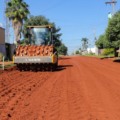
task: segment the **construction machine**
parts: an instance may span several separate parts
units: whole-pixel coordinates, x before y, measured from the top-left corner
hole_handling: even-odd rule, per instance
[[[29,26],[28,25],[27,30],[29,41],[29,45],[18,45],[16,49],[15,56],[13,57],[13,61],[14,63],[20,71],[24,70],[28,70],[47,71],[53,71],[57,68],[58,64],[58,56],[57,51],[54,46],[52,27],[53,26],[47,25],[43,25],[45,26]]]

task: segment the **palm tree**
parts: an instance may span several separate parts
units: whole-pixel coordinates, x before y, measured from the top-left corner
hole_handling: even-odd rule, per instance
[[[82,47],[83,51],[86,51],[88,47],[88,39],[87,38],[83,38],[81,39],[82,43]]]
[[[12,23],[13,28],[14,30],[15,40],[18,44],[19,43],[21,36],[22,28],[24,19],[25,20],[26,20],[29,13],[28,6],[25,2],[22,1],[24,0],[11,0],[11,1],[7,3],[6,12],[5,10],[6,15]]]

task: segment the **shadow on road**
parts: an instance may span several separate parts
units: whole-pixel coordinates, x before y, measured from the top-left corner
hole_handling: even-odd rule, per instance
[[[120,63],[120,59],[117,59],[113,60],[113,62],[115,62]]]
[[[73,67],[73,65],[59,65],[56,70],[57,71],[61,71],[69,67]]]
[[[35,72],[55,72],[64,70],[69,67],[73,67],[73,65],[58,65],[58,67],[52,71],[53,70],[48,70],[47,68],[41,69],[39,69],[39,70],[35,68],[30,70],[26,69],[20,70],[16,67],[12,69],[8,70],[5,71],[8,71],[17,70],[21,72],[30,72],[28,71]]]
[[[59,60],[63,60],[72,59],[70,57],[60,57]]]

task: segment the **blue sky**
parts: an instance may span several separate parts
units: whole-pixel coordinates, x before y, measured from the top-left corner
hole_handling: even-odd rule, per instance
[[[108,12],[111,12],[112,8],[112,6],[110,5],[105,5],[105,2],[110,0],[86,0],[42,0],[25,0],[25,1],[29,6],[29,10],[30,8],[31,15],[43,15],[47,17],[51,22],[55,22],[57,26],[61,28],[61,33],[63,34],[61,38],[63,42],[68,48],[70,53],[79,48],[81,44],[81,38],[86,37],[89,39],[89,43],[90,43],[92,47],[94,44],[94,33],[97,37],[101,34],[104,33],[105,29],[107,26],[108,20],[107,15],[108,17]],[[0,0],[0,8],[1,8],[0,12],[0,16],[3,16],[3,0]],[[116,11],[120,9],[120,1],[118,0],[117,0]],[[3,22],[4,18],[2,17],[0,17],[0,23],[5,23]]]

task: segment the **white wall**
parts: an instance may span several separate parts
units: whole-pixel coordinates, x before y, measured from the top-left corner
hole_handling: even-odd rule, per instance
[[[87,49],[88,53],[92,53],[91,52],[97,55],[98,55],[98,49],[95,45],[93,48],[89,48]]]

